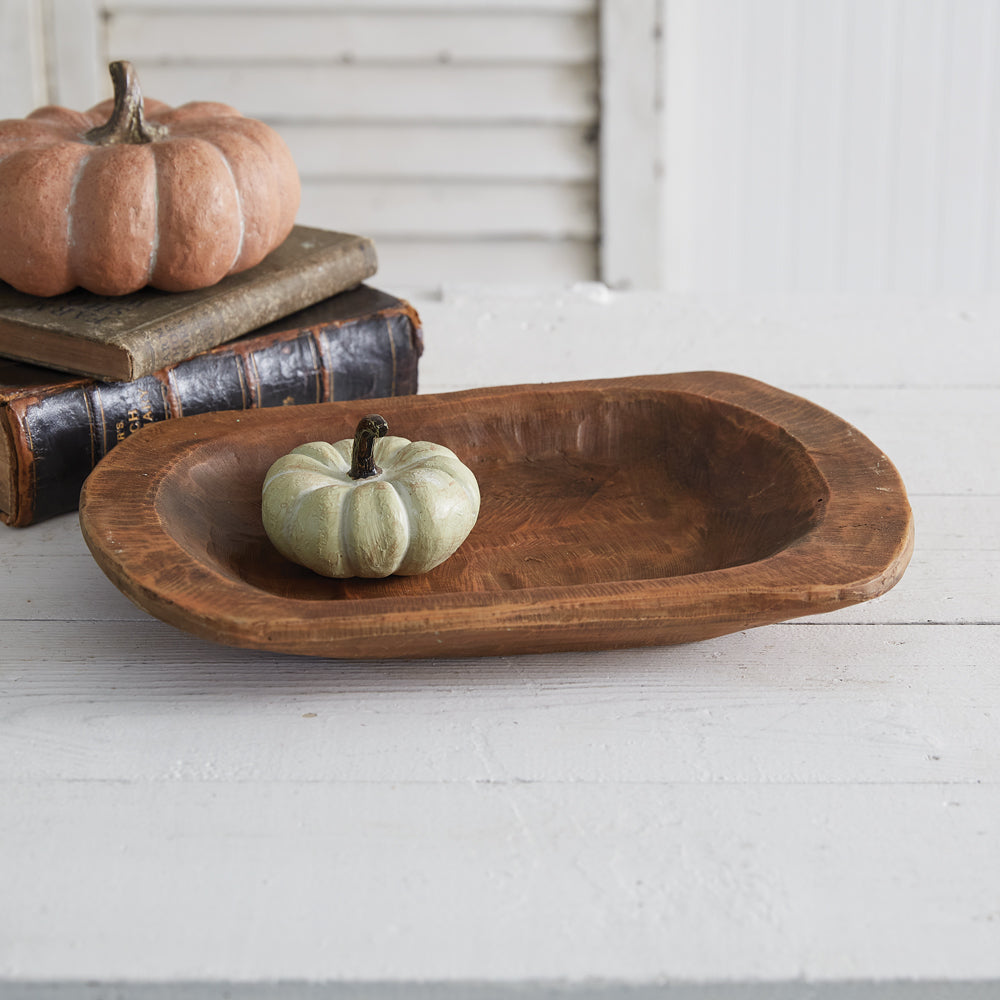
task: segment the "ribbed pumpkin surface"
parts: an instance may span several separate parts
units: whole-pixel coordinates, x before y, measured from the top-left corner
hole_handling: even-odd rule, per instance
[[[137,140],[87,136],[115,115],[123,98],[116,78],[116,97],[82,113],[53,105],[36,110],[23,119],[0,121],[0,278],[22,291],[41,296],[57,295],[79,285],[97,294],[121,295],[149,285],[169,292],[210,286],[229,274],[254,266],[287,237],[293,225],[300,198],[300,180],[290,153],[280,136],[269,127],[221,103],[195,102],[174,108],[158,101],[137,99],[149,138]]]

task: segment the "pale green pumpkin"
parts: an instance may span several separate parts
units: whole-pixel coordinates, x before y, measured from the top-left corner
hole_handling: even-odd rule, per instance
[[[384,418],[372,414],[360,421],[355,437],[333,443],[313,442],[299,446],[270,466],[262,491],[262,520],[268,536],[282,555],[325,576],[382,578],[391,575],[413,575],[429,571],[452,555],[468,536],[478,517],[481,496],[475,476],[447,447],[388,435]]]

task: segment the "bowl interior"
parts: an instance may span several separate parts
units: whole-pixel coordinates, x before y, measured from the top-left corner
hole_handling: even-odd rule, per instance
[[[286,598],[318,600],[448,592],[500,591],[680,576],[755,562],[791,545],[820,521],[830,491],[802,444],[777,425],[741,407],[684,391],[609,394],[594,390],[548,398],[543,391],[491,401],[464,412],[456,406],[432,408],[408,407],[405,399],[379,402],[393,434],[448,445],[475,472],[481,486],[482,504],[478,523],[457,553],[429,574],[376,580],[328,580],[283,559],[270,544],[260,522],[260,490],[266,470],[275,459],[304,441],[350,437],[354,424],[327,428],[304,421],[279,428],[264,441],[234,432],[187,452],[164,476],[155,502],[161,524],[192,558],[252,588]]]

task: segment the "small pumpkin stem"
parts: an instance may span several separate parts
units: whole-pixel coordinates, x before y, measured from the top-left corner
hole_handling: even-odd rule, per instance
[[[145,144],[161,138],[168,132],[165,126],[147,122],[144,117],[143,99],[137,75],[131,63],[126,61],[116,61],[108,64],[114,87],[114,107],[108,122],[93,128],[83,135],[87,142],[97,145],[128,144]]]
[[[387,423],[383,417],[377,414],[372,414],[363,418],[359,423],[355,433],[352,454],[352,464],[348,474],[353,480],[370,478],[379,474],[381,470],[375,463],[373,453],[375,441],[385,436],[388,429]]]

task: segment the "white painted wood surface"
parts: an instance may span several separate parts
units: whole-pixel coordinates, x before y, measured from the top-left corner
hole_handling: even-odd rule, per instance
[[[416,299],[426,327],[422,390],[713,367],[745,373],[804,394],[850,420],[886,450],[906,480],[916,516],[917,550],[903,581],[879,600],[834,613],[675,648],[443,661],[350,663],[231,650],[194,639],[139,612],[99,573],[70,515],[0,537],[0,997],[296,997],[308,982],[320,997],[656,997],[735,1000],[984,1000],[1000,991],[1000,467],[994,456],[1000,429],[1000,299],[743,299],[623,293],[588,284],[539,291],[451,287],[440,300]]]

